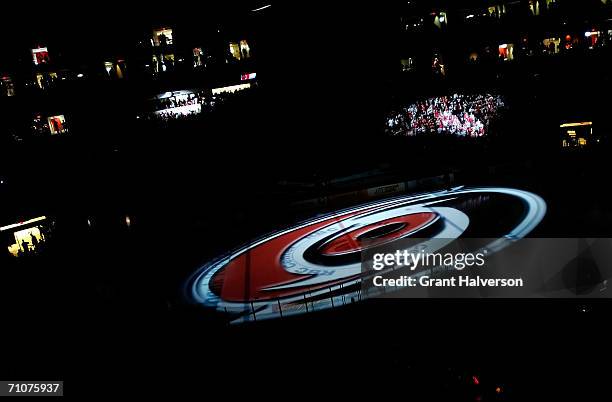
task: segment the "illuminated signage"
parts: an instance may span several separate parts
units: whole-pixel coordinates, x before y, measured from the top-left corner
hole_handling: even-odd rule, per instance
[[[241,75],[241,81],[245,81],[255,79],[256,77],[256,73],[246,73]]]

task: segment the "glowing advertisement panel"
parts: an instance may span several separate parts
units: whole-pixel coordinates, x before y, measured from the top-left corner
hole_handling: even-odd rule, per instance
[[[245,73],[241,75],[241,81],[246,81],[251,80],[256,78],[256,73]]]

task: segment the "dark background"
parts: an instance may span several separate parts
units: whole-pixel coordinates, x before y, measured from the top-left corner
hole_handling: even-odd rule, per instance
[[[322,185],[328,179],[379,169],[374,185],[456,171],[459,184],[510,185],[537,192],[547,200],[550,212],[535,236],[609,236],[611,219],[606,179],[610,160],[607,146],[577,155],[558,151],[558,123],[565,119],[594,119],[601,134],[609,131],[610,48],[596,54],[522,64],[501,76],[453,72],[445,82],[403,78],[396,73],[401,34],[396,22],[401,6],[388,4],[303,2],[273,5],[260,20],[227,19],[228,14],[258,6],[246,4],[73,4],[3,5],[2,69],[29,59],[28,49],[39,40],[60,48],[66,65],[85,65],[118,52],[156,24],[177,25],[185,35],[222,22],[255,33],[259,88],[230,101],[204,122],[181,122],[162,128],[135,123],[134,110],[141,99],[171,84],[140,82],[118,85],[96,82],[66,87],[52,98],[33,96],[2,105],[0,119],[61,105],[71,110],[73,135],[60,141],[37,141],[15,146],[3,137],[0,155],[2,218],[8,223],[36,214],[55,217],[56,233],[46,255],[27,261],[2,260],[3,351],[0,372],[5,380],[64,380],[66,395],[193,392],[209,399],[218,392],[259,398],[283,393],[287,387],[316,398],[373,391],[378,397],[411,396],[430,400],[446,396],[462,400],[570,396],[582,400],[606,394],[608,301],[559,300],[379,301],[278,321],[235,327],[182,301],[183,281],[202,263],[250,239],[327,210],[305,211],[291,209],[292,202],[371,185],[357,180],[344,189]],[[457,91],[492,91],[505,94],[510,106],[504,127],[483,143],[424,142],[384,137],[384,116],[390,107],[415,99]],[[480,389],[469,382],[473,374],[484,380]],[[500,398],[492,392],[497,385],[507,390]],[[132,217],[130,229],[122,223],[125,215]]]

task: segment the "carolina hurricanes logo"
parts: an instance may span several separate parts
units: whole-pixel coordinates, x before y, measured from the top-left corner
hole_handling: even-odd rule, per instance
[[[226,314],[235,322],[272,318],[338,306],[358,298],[362,271],[361,254],[366,248],[375,247],[408,237],[423,239],[436,239],[428,249],[433,252],[460,237],[490,237],[500,239],[489,245],[489,251],[495,252],[514,240],[524,237],[542,220],[546,210],[545,202],[535,194],[508,188],[456,188],[451,190],[399,197],[375,202],[340,211],[302,223],[294,227],[264,237],[200,268],[189,282],[190,296],[197,302]]]

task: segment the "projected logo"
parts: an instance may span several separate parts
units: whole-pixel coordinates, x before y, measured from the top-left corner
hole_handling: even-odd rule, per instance
[[[498,239],[487,246],[488,252],[494,252],[523,237],[535,228],[545,215],[546,204],[539,196],[525,191],[506,188],[459,188],[450,190],[386,199],[335,212],[300,224],[292,228],[268,235],[201,267],[189,282],[189,294],[196,302],[225,314],[234,322],[252,321],[310,312],[359,301],[362,276],[361,255],[368,248],[381,246],[400,239],[413,238],[433,241],[428,251],[434,251],[460,237],[494,238]]]

